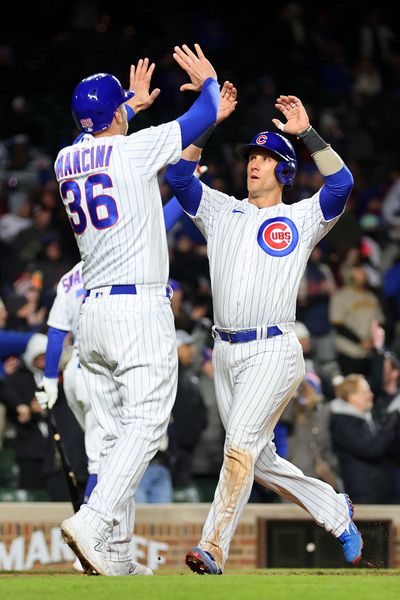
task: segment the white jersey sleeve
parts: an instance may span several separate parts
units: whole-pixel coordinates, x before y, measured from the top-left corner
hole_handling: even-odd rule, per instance
[[[77,326],[81,304],[85,294],[82,278],[82,268],[83,264],[81,260],[69,271],[63,275],[58,283],[56,297],[50,311],[47,322],[47,326],[66,331],[73,333],[74,340],[76,338]]]
[[[233,206],[241,203],[233,197],[213,189],[201,182],[200,181],[202,188],[202,195],[198,209],[195,216],[188,214],[192,218],[196,225],[204,236],[206,240],[212,238],[220,211],[223,206],[227,207],[229,203]]]
[[[65,331],[71,331],[72,327],[72,320],[73,312],[71,304],[68,294],[65,292],[61,280],[57,287],[57,293],[49,314],[47,324],[50,327],[56,328]]]
[[[152,126],[132,134],[126,137],[123,144],[124,149],[129,159],[130,155],[135,161],[134,165],[144,179],[150,180],[167,164],[175,164],[180,158],[182,149],[181,140],[181,130],[178,121],[174,121],[157,126]]]

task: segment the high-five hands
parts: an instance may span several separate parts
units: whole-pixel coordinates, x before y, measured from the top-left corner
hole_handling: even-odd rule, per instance
[[[182,69],[186,71],[191,80],[191,83],[183,84],[180,88],[181,91],[200,91],[203,83],[210,77],[217,79],[216,71],[209,61],[203,53],[199,44],[194,44],[196,54],[184,43],[181,48],[180,46],[175,46],[174,50],[173,57]]]
[[[136,113],[146,109],[151,106],[160,93],[160,89],[156,88],[150,93],[149,91],[151,80],[155,67],[155,63],[149,64],[149,58],[139,59],[139,60],[136,66],[131,64],[130,73],[130,82],[129,89],[135,92],[135,94],[131,99],[126,102]]]

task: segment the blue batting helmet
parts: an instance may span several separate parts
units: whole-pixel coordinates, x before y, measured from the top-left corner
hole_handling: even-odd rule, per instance
[[[289,187],[293,184],[297,169],[297,158],[292,144],[283,136],[274,132],[265,131],[259,133],[254,136],[249,144],[239,146],[239,154],[244,158],[248,159],[250,152],[253,148],[264,148],[279,161],[275,168],[275,174],[279,183]]]
[[[75,89],[72,95],[72,113],[78,128],[85,133],[93,133],[105,130],[110,126],[113,120],[115,112],[120,105],[124,103],[134,95],[134,91],[125,91],[120,82],[116,77],[107,73],[98,73],[82,80]]]

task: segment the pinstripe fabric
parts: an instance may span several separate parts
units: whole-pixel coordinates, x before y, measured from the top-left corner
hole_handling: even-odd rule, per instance
[[[114,525],[129,526],[127,531],[133,531],[132,497],[149,462],[156,452],[165,433],[176,394],[177,380],[177,362],[176,339],[172,311],[163,286],[145,286],[138,295],[115,295],[89,296],[82,307],[78,333],[79,352],[83,373],[94,413],[104,432],[101,455],[98,483],[91,496],[87,505],[81,508],[83,518],[107,540]]]
[[[246,200],[240,201],[223,193],[211,189],[201,182],[203,190],[201,202],[194,221],[207,239],[211,281],[213,293],[214,321],[217,327],[232,329],[241,329],[295,321],[296,300],[300,281],[312,249],[323,236],[331,229],[338,219],[326,222],[323,217],[319,202],[319,192],[312,197],[292,205],[278,204],[272,207],[259,209]],[[261,248],[257,242],[258,231],[266,220],[278,217],[289,218],[295,225],[299,233],[299,242],[293,251],[285,256],[271,256]]]
[[[90,289],[112,284],[167,283],[169,271],[167,241],[157,174],[165,165],[178,161],[181,150],[181,139],[180,126],[176,120],[156,127],[150,127],[127,136],[94,137],[86,134],[79,144],[63,148],[57,157],[55,167],[59,184],[71,180],[78,186],[81,196],[79,208],[86,216],[87,228],[81,233],[75,235],[83,263],[83,277],[85,289]],[[102,174],[110,178],[113,186],[104,188],[99,184],[92,188],[93,197],[104,195],[111,197],[115,202],[118,218],[112,226],[100,229],[92,225],[86,197],[86,185],[90,175]],[[74,173],[64,165],[73,164],[73,156],[80,152],[81,163],[90,165],[91,150],[96,157],[96,150],[104,145],[106,154],[112,148],[108,167],[103,159],[101,166],[88,169],[79,173]],[[69,191],[63,200],[68,215],[77,226],[80,221],[79,213],[71,211],[71,203],[74,198],[73,191]],[[100,203],[96,210],[97,217],[104,220],[107,216],[107,207]],[[57,164],[64,166],[57,169]]]
[[[277,456],[273,439],[273,430],[282,412],[304,376],[304,361],[301,347],[294,332],[296,301],[300,282],[312,249],[339,219],[325,221],[320,205],[318,192],[310,198],[289,206],[282,203],[261,210],[246,200],[241,201],[202,185],[202,196],[199,208],[193,219],[207,240],[215,325],[223,329],[236,330],[279,325],[284,334],[268,339],[235,344],[221,341],[215,341],[213,356],[217,404],[226,432],[224,460],[214,498],[203,529],[200,547],[210,552],[222,569],[228,557],[230,544],[240,517],[249,497],[254,479],[301,506],[326,530],[337,536],[349,525],[348,507],[343,495],[336,494],[332,487],[318,480],[306,476],[293,465]]]

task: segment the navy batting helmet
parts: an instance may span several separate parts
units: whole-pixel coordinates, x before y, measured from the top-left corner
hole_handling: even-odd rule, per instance
[[[117,78],[112,75],[105,73],[98,73],[82,80],[75,89],[72,96],[72,113],[78,128],[85,133],[93,133],[105,130],[110,126],[113,120],[115,112],[120,105],[124,103],[134,95],[134,91],[125,91]]]
[[[293,184],[297,169],[297,158],[292,144],[283,136],[274,132],[265,131],[255,135],[249,144],[239,146],[238,151],[241,156],[248,159],[250,152],[253,148],[264,148],[279,161],[275,168],[275,174],[279,183],[289,187]]]

